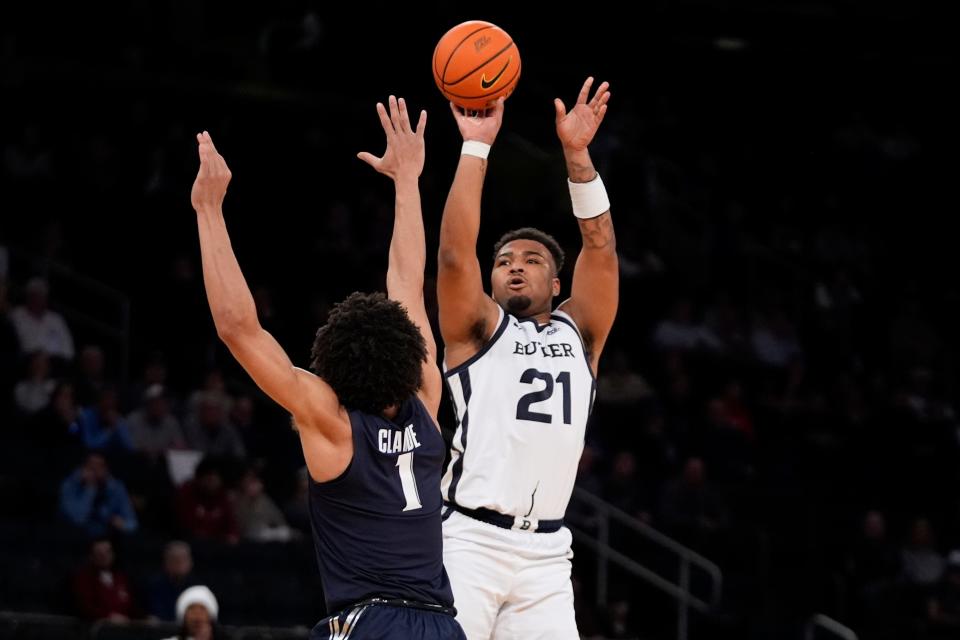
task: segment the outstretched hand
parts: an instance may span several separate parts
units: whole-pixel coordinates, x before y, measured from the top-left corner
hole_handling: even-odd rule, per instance
[[[411,126],[406,104],[403,98],[397,100],[392,94],[389,98],[389,114],[382,103],[377,103],[376,108],[387,139],[387,147],[382,157],[378,157],[368,152],[359,152],[356,157],[372,166],[375,170],[388,176],[395,180],[407,178],[417,179],[422,171],[425,159],[424,133],[428,114],[422,109],[416,129]]]
[[[222,205],[232,174],[223,157],[218,153],[208,132],[197,134],[200,165],[197,176],[193,185],[191,195],[192,205],[197,212],[215,210],[219,210]]]
[[[496,100],[491,108],[482,113],[476,112],[474,116],[466,114],[451,101],[450,107],[464,141],[473,140],[492,145],[502,124],[505,98],[501,97]]]
[[[577,101],[571,110],[567,112],[564,104],[558,97],[554,101],[556,116],[556,124],[557,134],[564,148],[577,151],[586,149],[592,140],[607,111],[607,105],[610,95],[608,82],[603,82],[598,88],[592,99],[588,100],[590,91],[594,78],[590,76],[585,82],[579,94]]]

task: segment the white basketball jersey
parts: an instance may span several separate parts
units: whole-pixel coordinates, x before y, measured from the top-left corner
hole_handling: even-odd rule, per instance
[[[520,320],[500,310],[498,329],[480,351],[462,364],[444,372],[459,424],[452,442],[451,460],[441,483],[444,500],[471,509],[483,507],[509,515],[545,521],[563,518],[571,495],[595,392],[595,383],[578,329],[569,314],[554,310],[549,324],[539,327],[533,319]]]

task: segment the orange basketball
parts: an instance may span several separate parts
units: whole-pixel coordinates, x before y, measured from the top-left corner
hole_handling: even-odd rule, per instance
[[[452,28],[439,40],[433,56],[433,73],[437,86],[446,98],[464,109],[477,111],[485,109],[500,97],[508,97],[515,89],[521,70],[521,61],[518,49],[510,36],[497,26],[485,21],[467,21]]]

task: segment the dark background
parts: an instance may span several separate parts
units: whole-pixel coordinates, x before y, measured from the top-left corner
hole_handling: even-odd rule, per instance
[[[223,370],[231,394],[256,393],[215,338],[203,295],[190,186],[197,167],[194,133],[208,129],[234,172],[225,210],[235,250],[249,283],[271,299],[276,312],[264,321],[300,366],[330,304],[352,291],[382,289],[391,224],[392,186],[354,156],[384,149],[374,104],[395,93],[429,112],[426,167],[421,182],[431,274],[442,205],[458,158],[459,134],[429,71],[432,48],[448,27],[478,17],[503,26],[517,41],[524,68],[491,158],[478,251],[488,269],[488,248],[503,231],[529,223],[555,233],[573,260],[580,238],[567,201],[563,161],[553,128],[553,97],[572,103],[587,74],[611,83],[610,109],[591,151],[610,193],[623,268],[620,314],[599,371],[625,381],[629,372],[643,376],[646,391],[609,404],[601,392],[587,442],[597,461],[584,472],[592,489],[682,539],[721,564],[728,581],[720,614],[698,618],[692,637],[789,637],[812,612],[830,613],[868,637],[937,637],[926,607],[946,586],[913,583],[904,557],[918,518],[933,523],[935,556],[960,548],[957,407],[957,260],[951,228],[957,205],[957,39],[945,11],[910,2],[797,2],[648,2],[632,6],[529,4],[467,8],[432,1],[417,4],[272,2],[245,8],[229,2],[5,3],[0,10],[0,148],[0,245],[9,248],[8,304],[19,305],[31,275],[49,277],[52,307],[64,313],[78,345],[99,344],[107,355],[108,377],[122,386],[134,385],[148,360],[163,357],[172,394],[186,397],[212,368]],[[57,486],[79,459],[52,470],[6,390],[1,446],[16,463],[4,470],[3,519],[13,535],[57,527]],[[669,637],[673,629],[668,601],[623,578],[611,610],[582,606],[582,629],[613,637]],[[688,536],[672,522],[663,499],[691,456],[705,460],[712,495],[727,515],[722,531]],[[290,497],[300,454],[283,416],[257,394],[258,422],[275,443],[250,452],[278,503]],[[742,340],[727,336],[723,349],[663,345],[654,333],[680,300],[689,302],[697,327],[733,309]],[[879,510],[887,521],[883,547],[899,559],[879,580],[883,596],[863,595],[861,523],[867,510]],[[318,594],[304,585],[302,606],[281,613],[224,605],[224,618],[239,624],[309,624],[323,613]],[[56,596],[57,580],[24,599],[9,579],[0,608],[71,613],[69,598]],[[784,366],[757,355],[752,336],[781,321],[802,353]],[[178,531],[160,515],[136,535],[153,540],[145,556]],[[592,556],[580,549],[574,565],[585,604],[592,600]],[[37,573],[65,575],[82,554],[75,545]],[[4,354],[5,390],[25,374],[24,357]],[[721,407],[751,423],[746,430],[718,424]],[[296,567],[307,585],[316,569],[305,561]],[[66,379],[79,374],[66,362],[53,375]],[[834,291],[833,304],[822,304],[821,290]],[[838,291],[857,291],[842,307]]]

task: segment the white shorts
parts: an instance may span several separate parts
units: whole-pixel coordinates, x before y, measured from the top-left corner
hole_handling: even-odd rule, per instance
[[[572,536],[567,528],[551,533],[539,533],[504,529],[476,520],[454,510],[443,523],[444,564],[451,583],[458,620],[470,640],[578,640],[571,580]]]

